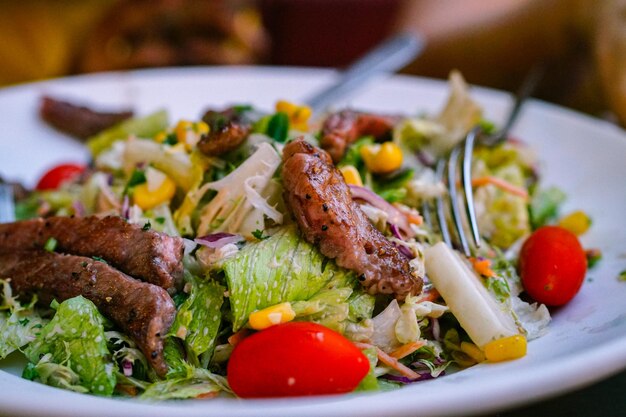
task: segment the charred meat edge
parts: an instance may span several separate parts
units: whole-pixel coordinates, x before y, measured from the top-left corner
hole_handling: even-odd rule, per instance
[[[119,112],[101,112],[82,105],[78,105],[73,103],[48,96],[41,97],[40,112],[40,117],[49,124],[60,131],[74,137],[84,140],[101,132],[106,129],[132,117],[134,111],[127,110]]]
[[[0,254],[0,276],[8,278],[13,291],[23,300],[28,300],[32,295],[36,295],[39,303],[47,307],[54,298],[59,302],[80,295],[92,301],[103,315],[110,319],[136,342],[150,364],[160,376],[164,376],[168,369],[163,356],[163,339],[175,317],[176,310],[173,302],[168,293],[160,287],[139,281],[121,272],[102,262],[85,257],[52,253],[41,250],[31,250]]]
[[[56,239],[57,243],[56,251],[71,254],[91,257],[95,256],[104,259],[115,267],[132,276],[162,287],[171,291],[182,282],[183,272],[182,260],[184,248],[183,239],[151,230],[144,230],[140,227],[129,223],[121,217],[111,216],[100,218],[95,216],[85,217],[68,217],[58,216],[44,219],[35,219],[3,224],[0,224],[0,253],[7,253],[19,250],[42,249],[50,237]]]
[[[395,246],[372,225],[357,203],[353,201],[349,189],[340,173],[334,166],[328,154],[299,138],[285,146],[283,153],[284,165],[282,171],[282,177],[284,188],[284,198],[305,238],[309,242],[319,246],[321,253],[330,258],[335,259],[338,265],[356,272],[362,284],[369,294],[393,294],[401,300],[409,294],[417,295],[421,292],[422,279],[414,275],[406,258],[400,254]]]

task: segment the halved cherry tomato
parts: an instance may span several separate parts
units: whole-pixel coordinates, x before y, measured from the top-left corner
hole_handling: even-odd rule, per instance
[[[244,398],[279,397],[334,394],[345,393],[354,390],[370,369],[369,362],[363,353],[352,343],[340,334],[319,324],[308,322],[291,322],[273,326],[245,338],[236,345],[230,358],[227,369],[227,375],[230,386],[237,395]]]
[[[576,236],[564,228],[553,226],[545,226],[536,230],[524,243],[520,252],[519,267],[523,287],[530,296],[537,301],[552,306],[558,306],[566,304],[577,294],[582,285],[586,273],[587,265],[585,253]]]
[[[86,168],[84,165],[72,164],[62,164],[56,166],[44,173],[37,184],[36,189],[39,190],[51,190],[59,188],[61,184],[70,180],[74,179],[84,172]]]

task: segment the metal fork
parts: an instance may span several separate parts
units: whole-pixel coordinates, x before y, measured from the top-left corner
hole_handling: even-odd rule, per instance
[[[6,223],[15,221],[15,211],[13,191],[13,187],[8,184],[0,184],[0,223]]]
[[[466,256],[471,256],[472,252],[465,230],[460,200],[462,200],[475,248],[481,248],[481,239],[476,217],[473,195],[471,171],[473,150],[476,143],[486,146],[493,147],[505,141],[511,128],[516,121],[525,102],[535,90],[545,71],[545,66],[537,65],[529,72],[516,94],[513,106],[502,128],[493,134],[487,136],[478,125],[472,129],[463,140],[450,151],[447,157],[439,159],[436,165],[435,172],[436,180],[445,183],[448,190],[446,203],[443,196],[437,197],[435,203],[435,211],[440,232],[444,241],[448,246],[453,247],[452,237],[448,225],[446,213],[446,206],[450,207],[451,217],[461,249]],[[426,201],[422,208],[426,222],[432,225],[430,209],[430,205]],[[460,179],[460,187],[457,184],[459,158],[462,154]],[[459,192],[457,188],[461,189],[463,198],[459,198]]]

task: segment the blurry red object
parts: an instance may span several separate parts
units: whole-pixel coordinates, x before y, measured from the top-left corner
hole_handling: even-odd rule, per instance
[[[391,34],[395,26],[398,14],[404,4],[404,0],[259,0],[260,9],[265,27],[270,36],[272,44],[270,56],[271,64],[282,65],[342,67],[352,62],[382,40]]]

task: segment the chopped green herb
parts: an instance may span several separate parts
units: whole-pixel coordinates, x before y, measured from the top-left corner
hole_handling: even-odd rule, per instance
[[[258,230],[253,231],[252,234],[256,239],[261,241],[269,238],[271,236],[263,235],[263,230],[256,229]]]
[[[21,320],[19,320],[20,325],[25,326],[30,322],[30,319],[29,318],[25,318]]]
[[[88,263],[84,261],[84,262],[81,263],[81,265],[83,268],[87,266],[88,264]]]
[[[166,219],[163,217],[156,217],[154,220],[159,224],[164,224]]]
[[[178,142],[177,137],[175,133],[171,133],[167,134],[163,142],[163,144],[171,145],[172,146],[177,144]]]
[[[151,224],[149,220],[148,222],[143,225],[142,229],[143,231],[147,231],[151,229]]]
[[[44,249],[49,252],[54,252],[57,246],[58,242],[54,237],[50,237],[46,242],[44,245]]]
[[[24,369],[22,373],[22,378],[29,380],[34,380],[39,377],[39,374],[36,368],[35,364],[29,362]]]
[[[289,118],[287,114],[283,112],[278,112],[271,117],[268,123],[266,134],[271,137],[275,140],[279,142],[284,143],[287,138],[289,127]]]
[[[135,169],[132,173],[124,189],[124,194],[128,194],[128,191],[132,188],[138,185],[145,183],[147,181],[144,170]]]
[[[589,269],[595,267],[602,258],[602,254],[600,250],[596,248],[592,248],[594,249],[589,249],[585,251],[586,256],[587,260],[587,265]]]
[[[93,259],[96,261],[101,262],[107,264],[109,263],[104,259],[98,256],[92,256],[92,260]]]
[[[484,134],[488,135],[492,134],[496,132],[496,128],[495,124],[491,121],[485,119],[481,119],[478,124],[479,126],[482,130]]]
[[[622,270],[618,276],[618,280],[624,282],[626,282],[626,270]]]

